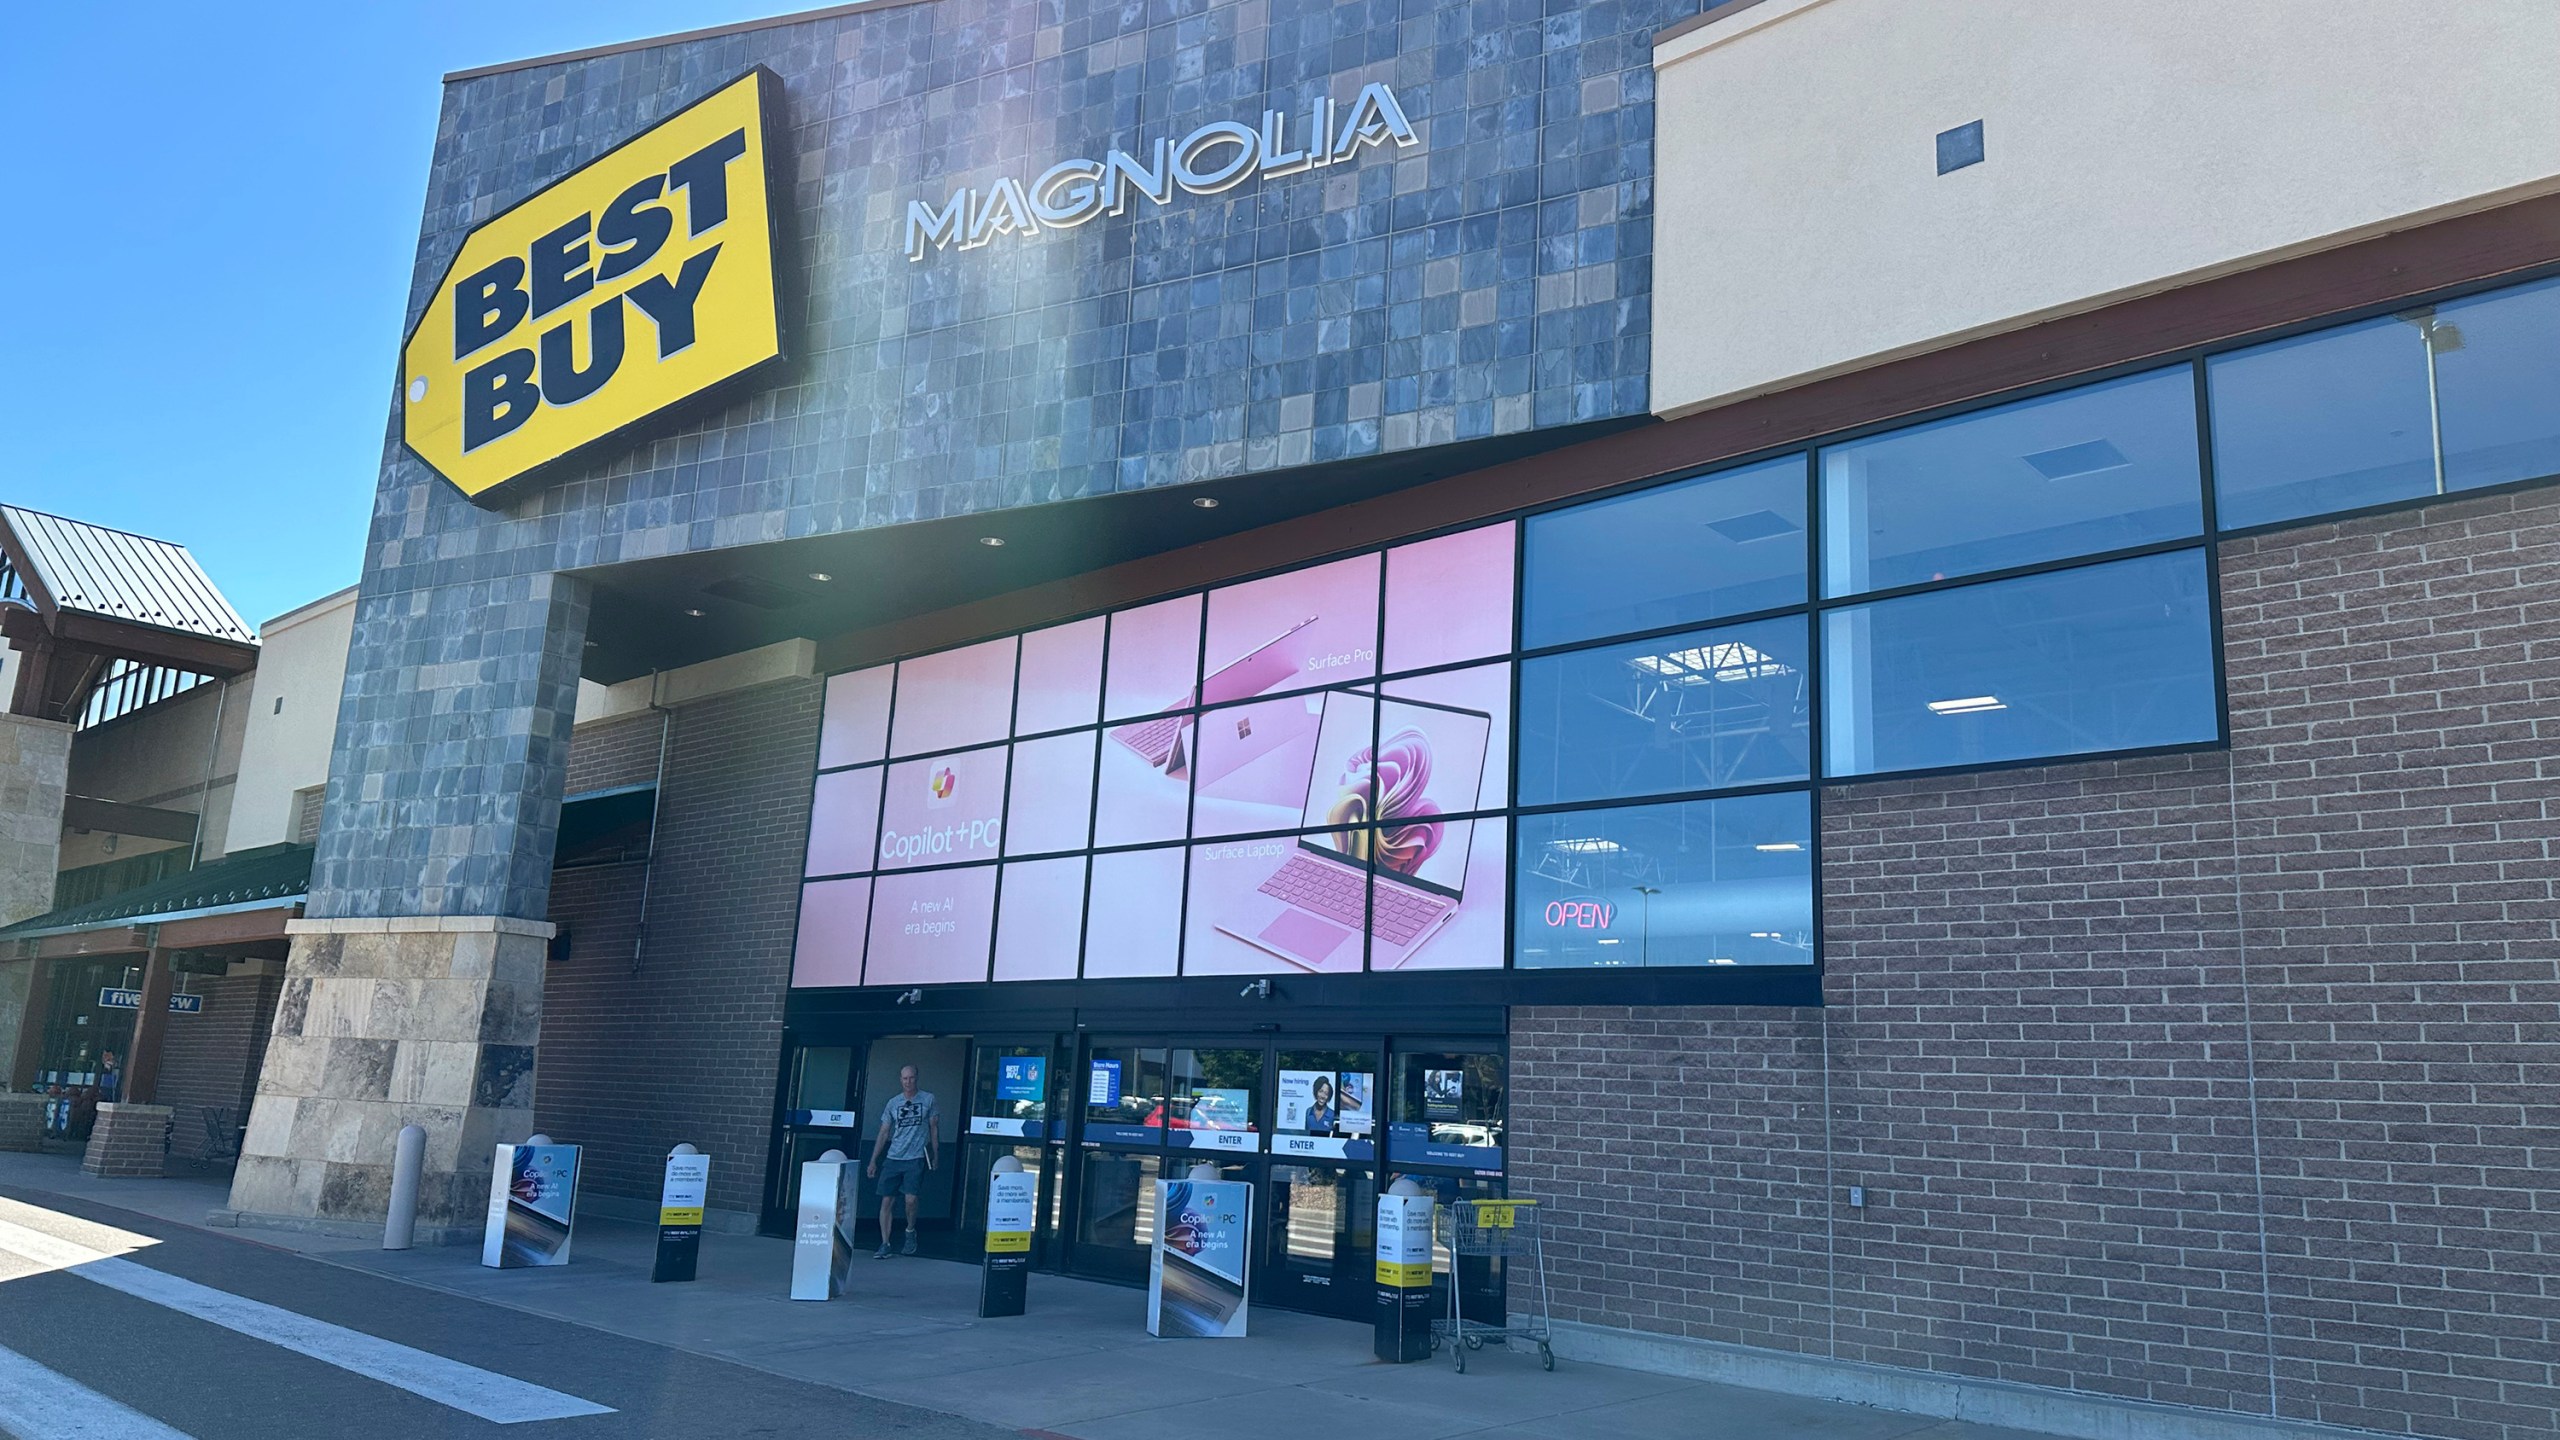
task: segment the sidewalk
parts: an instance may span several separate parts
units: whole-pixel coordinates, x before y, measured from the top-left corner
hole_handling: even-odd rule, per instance
[[[786,1300],[790,1247],[776,1238],[704,1235],[699,1281],[652,1285],[648,1277],[655,1236],[651,1227],[581,1216],[568,1266],[503,1272],[480,1267],[476,1248],[452,1247],[386,1253],[361,1241],[261,1230],[230,1232],[348,1268],[823,1385],[973,1418],[1038,1436],[1104,1440],[1213,1432],[1231,1440],[1302,1440],[1309,1434],[1391,1433],[1410,1440],[1723,1440],[2030,1440],[2027,1433],[1565,1361],[1548,1374],[1527,1354],[1487,1350],[1460,1376],[1444,1358],[1402,1367],[1375,1362],[1365,1326],[1272,1310],[1255,1310],[1248,1340],[1160,1341],[1145,1334],[1143,1292],[1035,1273],[1024,1318],[975,1319],[977,1270],[931,1259],[859,1260],[853,1296],[822,1304]],[[43,1191],[197,1226],[228,1197],[221,1177],[103,1181],[81,1173],[76,1156],[0,1154],[0,1186]]]

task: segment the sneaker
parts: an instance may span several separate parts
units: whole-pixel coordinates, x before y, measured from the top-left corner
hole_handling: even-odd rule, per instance
[[[918,1254],[918,1245],[914,1234],[911,1230],[907,1235],[900,1253],[906,1256],[914,1256]]]
[[[893,1251],[890,1243],[884,1240],[874,1254],[874,1259],[884,1259],[891,1258]]]

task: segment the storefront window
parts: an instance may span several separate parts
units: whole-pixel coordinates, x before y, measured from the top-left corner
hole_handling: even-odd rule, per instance
[[[1168,1093],[1167,1052],[1163,1047],[1096,1046],[1090,1051],[1082,1077],[1083,1139],[1095,1143],[1148,1146],[1160,1144]]]
[[[1811,801],[1802,791],[1523,817],[1517,857],[1516,962],[1522,969],[1808,964],[1813,944]]]
[[[1258,1048],[1184,1048],[1171,1050],[1169,1092],[1164,1118],[1170,1144],[1177,1149],[1253,1153],[1262,1150],[1260,1098],[1264,1055]]]
[[[2560,279],[2439,305],[2421,322],[2430,342],[2437,384],[2447,489],[2462,490],[2560,474]]]
[[[1803,456],[1790,457],[1533,517],[1527,523],[1521,642],[1532,648],[1804,604],[1806,597],[1806,476]]]
[[[1400,1051],[1395,1055],[1388,1134],[1388,1165],[1397,1169],[1416,1166],[1459,1170],[1488,1175],[1502,1172],[1507,1092],[1506,1058],[1499,1052]]]
[[[1520,703],[1522,743],[1519,802],[1532,805],[1731,788],[1805,779],[1810,775],[1810,647],[1807,621],[1792,617],[1534,658],[1523,664]]]
[[[1828,612],[1824,680],[1826,770],[1834,776],[1974,765],[2214,740],[2219,729],[2212,616],[2202,550],[2187,550],[1922,594]]]
[[[2436,493],[2427,347],[2418,324],[2388,317],[2212,357],[2208,363],[2218,524],[2240,528]]]
[[[968,1131],[973,1135],[1042,1139],[1048,1114],[1052,1058],[1047,1045],[1034,1043],[1002,1043],[982,1046],[977,1052],[977,1072],[974,1078]]]
[[[2199,535],[2203,524],[2192,370],[2182,366],[1923,424],[1821,451],[1825,595],[1843,597]]]

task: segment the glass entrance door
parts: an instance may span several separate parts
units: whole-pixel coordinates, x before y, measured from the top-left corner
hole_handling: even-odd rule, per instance
[[[1360,1319],[1370,1315],[1374,1272],[1379,1079],[1379,1052],[1373,1048],[1277,1048],[1271,1070],[1274,1089],[1268,1182],[1264,1197],[1256,1291],[1261,1302]]]
[[[1144,1283],[1154,1230],[1154,1182],[1164,1175],[1164,1137],[1169,1045],[1097,1040],[1087,1044],[1075,1081],[1074,1108],[1081,1114],[1068,1265],[1074,1272],[1099,1278]]]
[[[983,1253],[990,1177],[999,1159],[1010,1154],[1035,1180],[1037,1225],[1030,1260],[1035,1269],[1055,1265],[1057,1212],[1064,1134],[1061,1070],[1053,1037],[1015,1038],[981,1036],[976,1045],[959,1170],[964,1193],[959,1214],[962,1258]]]
[[[1072,1236],[1065,1263],[1074,1273],[1135,1283],[1145,1282],[1156,1225],[1154,1181],[1186,1177],[1205,1162],[1223,1179],[1254,1186],[1253,1303],[1364,1318],[1371,1303],[1378,1138],[1386,1078],[1375,1042],[1326,1045],[1172,1036],[1159,1038],[1098,1038],[1085,1045],[1069,1083],[1078,1126],[1067,1224]]]

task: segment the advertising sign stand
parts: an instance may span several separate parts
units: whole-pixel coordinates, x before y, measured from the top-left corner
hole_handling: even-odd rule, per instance
[[[689,1143],[676,1145],[668,1157],[663,1176],[658,1237],[651,1277],[652,1283],[696,1280],[702,1225],[704,1220],[710,1158]]]
[[[495,1148],[482,1258],[484,1267],[515,1268],[566,1264],[569,1257],[579,1166],[580,1147],[553,1144],[546,1135],[536,1134],[523,1144],[499,1144]]]
[[[790,1299],[827,1301],[846,1292],[855,1251],[853,1236],[856,1219],[856,1187],[846,1154],[831,1148],[816,1160],[803,1163],[791,1275]]]
[[[1397,1179],[1378,1200],[1376,1231],[1376,1301],[1374,1351],[1377,1358],[1396,1364],[1425,1360],[1431,1351],[1432,1242],[1435,1198],[1409,1176]]]
[[[1216,1165],[1205,1162],[1193,1165],[1188,1179],[1155,1181],[1156,1221],[1148,1297],[1148,1333],[1161,1337],[1243,1338],[1247,1333],[1249,1262],[1253,1188],[1249,1183],[1220,1180]]]
[[[1036,1212],[1037,1177],[1026,1172],[1018,1158],[1007,1154],[994,1161],[990,1181],[979,1314],[982,1318],[1021,1316],[1026,1311],[1028,1265]]]

